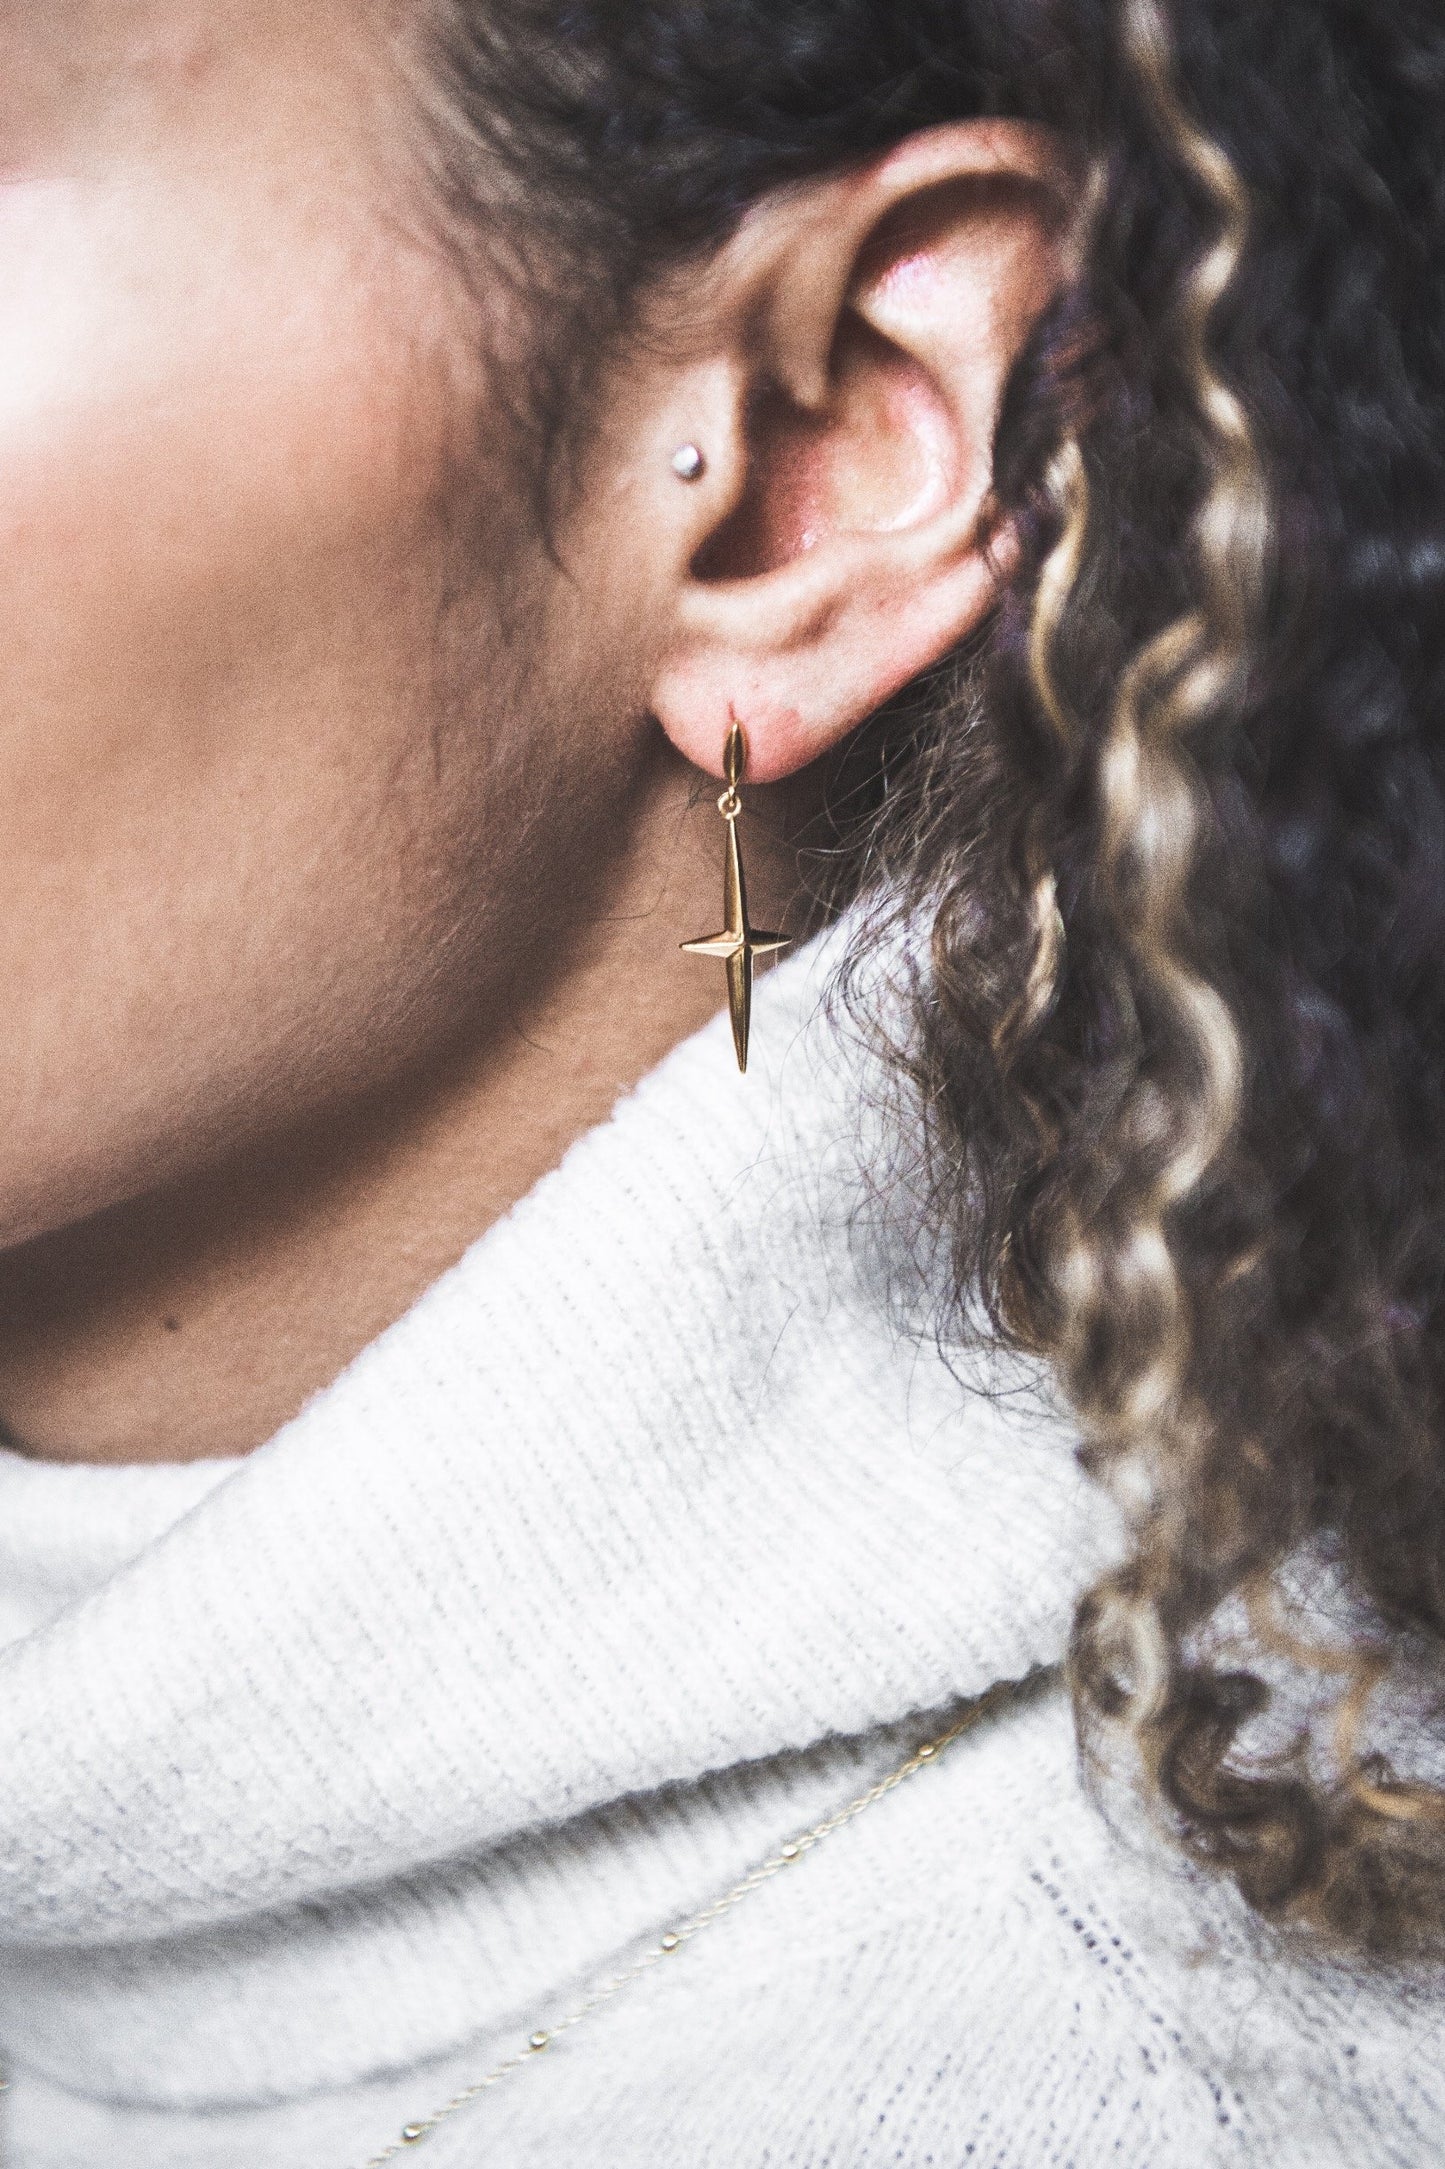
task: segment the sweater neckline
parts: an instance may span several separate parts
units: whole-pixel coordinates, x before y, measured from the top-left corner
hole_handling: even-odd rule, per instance
[[[0,1942],[62,1945],[172,1935],[376,1883],[625,1797],[909,1718],[1059,1659],[1077,1592],[1099,1563],[1100,1523],[1062,1427],[1035,1403],[982,1399],[894,1300],[892,1233],[866,1202],[880,1144],[869,1058],[823,999],[836,949],[827,939],[776,970],[758,991],[752,1071],[738,1080],[721,1018],[676,1051],[408,1313],[267,1445],[241,1462],[138,1470],[55,1469],[0,1455],[0,1580],[11,1606],[0,1708]]]

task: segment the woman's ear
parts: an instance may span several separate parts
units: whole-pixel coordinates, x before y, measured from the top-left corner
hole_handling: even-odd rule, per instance
[[[685,298],[685,354],[631,410],[648,442],[647,477],[632,508],[653,555],[653,606],[662,609],[651,707],[674,744],[695,764],[718,773],[731,714],[745,722],[753,780],[775,780],[805,766],[961,641],[989,613],[1012,543],[991,512],[991,450],[1002,393],[1014,361],[1063,273],[1064,189],[1045,133],[1021,123],[979,121],[928,132],[864,169],[783,192],[759,208]],[[674,468],[665,446],[696,446],[702,464],[690,479]]]

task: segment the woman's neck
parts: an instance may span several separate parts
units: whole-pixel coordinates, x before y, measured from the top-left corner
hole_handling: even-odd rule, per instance
[[[44,1459],[106,1463],[188,1461],[247,1453],[265,1440],[395,1319],[644,1075],[721,1006],[722,973],[678,953],[679,940],[717,922],[722,857],[712,795],[675,766],[658,781],[601,915],[594,912],[558,964],[536,963],[537,994],[503,1022],[489,1020],[379,1098],[330,1108],[295,1135],[265,1138],[223,1166],[32,1242],[0,1259],[0,1421],[18,1449]],[[766,815],[747,830],[755,918],[778,925],[797,886],[797,859]]]

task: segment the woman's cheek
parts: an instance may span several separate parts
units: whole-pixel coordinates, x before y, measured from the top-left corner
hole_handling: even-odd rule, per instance
[[[408,825],[435,841],[412,856],[446,878],[451,808],[399,788],[425,696],[436,617],[436,503],[455,417],[444,324],[425,261],[285,224],[274,203],[57,180],[0,190],[0,817],[5,833],[6,903],[0,918],[0,1104],[0,1244],[152,1178],[155,1152],[200,1152],[216,1123],[264,1121],[270,1100],[302,1099],[328,1065],[363,1060],[358,1018],[378,1026],[408,956],[428,953],[428,916],[454,907],[413,874],[404,894],[394,872]]]

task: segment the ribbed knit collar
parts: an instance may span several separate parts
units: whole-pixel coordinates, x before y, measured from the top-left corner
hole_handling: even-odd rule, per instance
[[[865,1059],[819,1005],[831,953],[824,943],[782,967],[759,989],[751,1076],[738,1080],[722,1020],[680,1048],[408,1314],[264,1449],[243,1462],[186,1469],[87,1471],[0,1461],[0,1771],[0,1945],[66,1948],[170,1939],[370,1888],[616,1801],[929,1711],[1061,1654],[1071,1607],[1096,1554],[1082,1483],[1058,1426],[979,1397],[900,1315],[886,1223],[864,1202],[877,1143]]]

